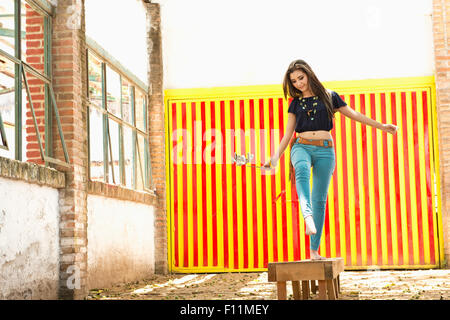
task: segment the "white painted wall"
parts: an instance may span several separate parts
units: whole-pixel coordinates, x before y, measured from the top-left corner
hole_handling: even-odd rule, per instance
[[[133,281],[146,278],[154,273],[154,207],[143,204],[92,195],[88,195],[88,289],[109,286],[116,283]]]
[[[0,299],[57,299],[59,263],[59,223],[58,190],[48,187],[7,179],[0,177]]]
[[[434,75],[432,39],[432,0],[264,0],[155,0],[161,5],[164,72],[164,89],[222,86],[273,84],[281,83],[284,72],[291,61],[300,58],[306,60],[312,67],[321,81],[420,76]]]

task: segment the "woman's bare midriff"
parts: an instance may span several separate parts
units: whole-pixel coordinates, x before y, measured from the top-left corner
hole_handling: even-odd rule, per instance
[[[332,140],[332,136],[330,132],[329,131],[320,130],[316,131],[309,131],[301,132],[296,135],[306,139],[311,139],[315,140],[324,139],[328,139]]]

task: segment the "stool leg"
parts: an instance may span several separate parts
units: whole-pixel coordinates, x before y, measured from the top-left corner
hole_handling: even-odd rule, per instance
[[[301,300],[300,291],[300,282],[298,281],[292,281],[292,287],[294,300]]]
[[[340,275],[338,275],[337,277],[337,281],[338,287],[337,285],[338,289],[338,292],[341,293],[340,282]]]
[[[317,284],[315,280],[311,280],[310,283],[311,281],[311,292],[314,294],[318,293],[317,292]]]
[[[335,295],[337,300],[339,297],[338,281],[338,278],[337,277],[333,279],[334,285]]]
[[[319,292],[318,300],[327,300],[327,285],[326,280],[318,280]]]
[[[303,300],[308,300],[309,298],[309,291],[310,293],[309,285],[309,281],[302,281],[302,292]]]
[[[278,300],[287,300],[286,287],[286,281],[277,281],[277,290]]]
[[[334,280],[332,279],[328,280],[326,280],[327,285],[328,299],[331,300],[336,300],[335,290],[334,285]]]

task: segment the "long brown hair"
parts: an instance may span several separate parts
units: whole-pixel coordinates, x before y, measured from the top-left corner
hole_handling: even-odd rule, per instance
[[[325,105],[330,119],[334,119],[334,112],[332,103],[331,96],[319,80],[309,65],[303,60],[298,60],[291,62],[285,74],[283,82],[283,91],[286,100],[288,95],[293,98],[302,98],[303,94],[301,90],[296,89],[293,85],[290,78],[291,73],[297,70],[300,70],[306,74],[308,78],[308,84],[311,90]]]

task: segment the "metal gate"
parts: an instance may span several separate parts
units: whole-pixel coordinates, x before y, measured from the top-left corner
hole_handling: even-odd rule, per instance
[[[306,235],[295,189],[289,182],[289,148],[280,160],[275,174],[271,175],[249,166],[236,166],[231,160],[235,152],[241,155],[254,154],[253,164],[264,163],[277,147],[283,135],[287,119],[288,101],[283,99],[280,86],[166,90],[166,156],[167,160],[169,265],[172,272],[261,271],[267,269],[267,262],[309,259],[309,239]],[[401,129],[393,136],[351,120],[337,113],[332,133],[336,146],[336,168],[329,191],[320,254],[329,257],[343,257],[347,270],[375,268],[427,268],[440,267],[443,255],[439,170],[434,82],[432,77],[324,83],[326,87],[335,90],[352,108],[378,121],[397,124]],[[282,189],[286,191],[278,201],[274,201]]]

